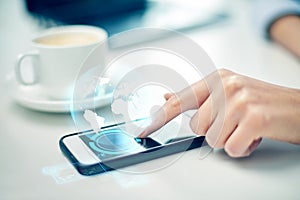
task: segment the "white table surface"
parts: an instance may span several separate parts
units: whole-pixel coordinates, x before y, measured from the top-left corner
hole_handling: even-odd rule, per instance
[[[1,93],[0,100],[0,165],[0,199],[145,199],[300,199],[300,150],[299,146],[267,140],[264,141],[251,157],[240,159],[233,159],[227,156],[223,150],[215,150],[202,160],[199,149],[190,151],[169,167],[151,173],[135,175],[116,171],[88,178],[78,175],[63,156],[58,147],[58,141],[61,136],[76,131],[73,120],[69,114],[51,114],[29,110],[16,104],[9,95],[7,80],[13,68],[17,54],[29,49],[29,38],[40,30],[35,21],[22,10],[23,4],[18,0],[2,0],[0,4],[0,89]],[[294,57],[278,46],[265,41],[256,34],[252,27],[249,17],[249,1],[227,1],[231,5],[232,17],[228,22],[210,28],[191,31],[185,34],[194,40],[204,48],[219,68],[223,67],[257,78],[277,84],[300,88],[300,63]],[[144,165],[153,165],[165,158],[141,164]],[[58,174],[51,176],[48,172],[54,172],[58,169]]]

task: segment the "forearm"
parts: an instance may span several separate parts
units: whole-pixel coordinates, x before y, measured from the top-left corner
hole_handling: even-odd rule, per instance
[[[292,16],[286,16],[281,18],[273,24],[270,30],[270,34],[272,39],[280,44],[286,48],[294,54],[299,58],[300,58],[300,17],[295,15],[290,15]]]

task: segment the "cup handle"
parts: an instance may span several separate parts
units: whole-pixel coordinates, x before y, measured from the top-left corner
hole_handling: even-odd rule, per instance
[[[21,71],[22,61],[27,57],[36,57],[40,54],[36,51],[32,51],[30,52],[24,53],[19,55],[17,59],[16,65],[15,66],[15,70],[16,80],[20,83],[24,85],[31,85],[36,83],[36,79],[34,79],[34,81],[30,83],[25,81],[24,80],[22,76]],[[37,76],[35,75],[34,75],[35,77]],[[34,73],[36,73],[35,71]]]

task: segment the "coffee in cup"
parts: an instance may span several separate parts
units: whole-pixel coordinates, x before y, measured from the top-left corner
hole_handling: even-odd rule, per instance
[[[99,40],[99,36],[94,34],[95,33],[77,32],[73,32],[69,33],[58,33],[51,35],[39,38],[36,39],[35,42],[41,45],[54,46],[74,46],[87,45],[98,42]]]
[[[29,87],[38,84],[43,92],[52,99],[59,100],[66,100],[71,98],[73,86],[81,66],[85,59],[93,49],[107,38],[107,34],[105,30],[97,27],[80,25],[81,26],[63,26],[49,29],[32,40],[31,42],[33,50],[29,52],[21,54],[18,57],[15,68],[16,78],[19,84]],[[25,81],[21,70],[23,59],[30,57],[33,61],[34,76],[35,78],[33,82]],[[98,59],[102,60],[104,66],[104,54],[103,57],[99,57]]]

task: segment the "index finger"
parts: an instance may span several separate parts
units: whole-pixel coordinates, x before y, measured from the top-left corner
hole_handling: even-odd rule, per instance
[[[199,107],[208,97],[210,93],[206,81],[208,80],[204,79],[186,88],[179,92],[174,94],[168,98],[164,105],[152,116],[152,121],[150,125],[144,129],[143,133],[140,133],[138,137],[146,137],[155,131],[159,129],[180,114],[188,110],[199,108]]]

